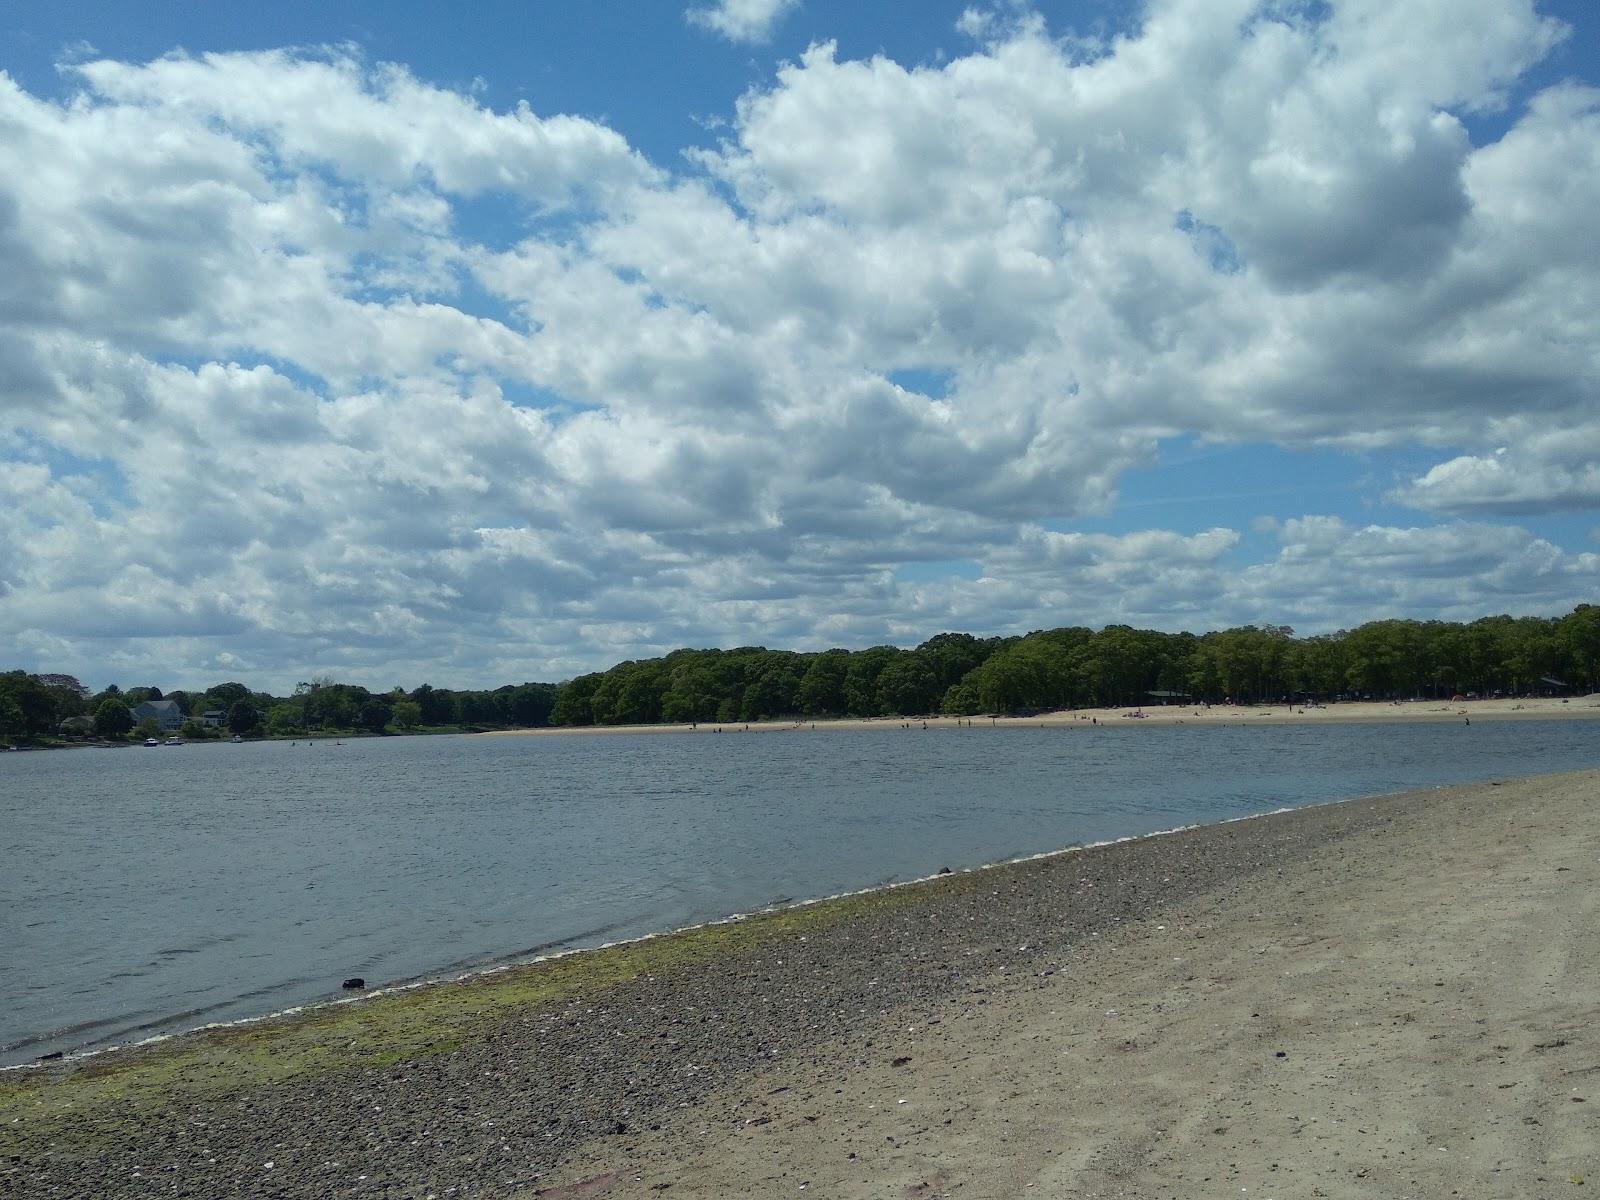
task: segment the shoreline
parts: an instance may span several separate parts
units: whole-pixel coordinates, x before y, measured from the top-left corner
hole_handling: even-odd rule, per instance
[[[1502,698],[1465,700],[1347,701],[1307,707],[1295,704],[1224,705],[1162,705],[1127,708],[1104,707],[1046,711],[1024,716],[833,717],[813,719],[641,724],[608,726],[548,726],[507,729],[432,729],[375,733],[360,731],[247,737],[244,743],[361,740],[376,738],[455,736],[507,737],[597,736],[626,734],[775,733],[820,730],[1071,728],[1101,725],[1189,725],[1210,727],[1255,724],[1269,719],[1274,724],[1353,724],[1493,720],[1600,719],[1600,693],[1568,698]],[[63,749],[140,749],[140,742],[84,740],[38,744],[0,745],[0,753]],[[184,743],[196,745],[229,745],[230,737],[216,737]]]
[[[774,910],[598,950],[579,951],[457,982],[429,984],[224,1030],[199,1033],[0,1076],[0,1147],[17,1158],[0,1153],[0,1181],[25,1182],[41,1195],[67,1195],[83,1170],[95,1172],[100,1194],[126,1194],[133,1160],[173,1161],[183,1194],[215,1195],[259,1177],[261,1159],[343,1164],[272,1179],[285,1195],[364,1194],[380,1185],[423,1188],[476,1179],[489,1196],[545,1184],[598,1147],[612,1155],[683,1110],[704,1124],[705,1107],[774,1066],[859,1040],[884,1020],[920,1019],[943,1005],[970,1006],[973,987],[997,997],[1019,981],[1051,978],[1068,958],[1087,971],[1126,930],[1252,880],[1277,887],[1288,868],[1308,868],[1406,826],[1422,837],[1439,808],[1487,806],[1574,786],[1600,794],[1600,771],[1333,802],[1065,851]],[[516,1134],[517,1175],[506,1176],[484,1155],[482,1124],[438,1103],[447,1095],[466,1096],[469,1113],[503,1111]],[[195,1159],[182,1122],[205,1112],[212,1160]],[[395,1131],[421,1125],[446,1140],[420,1145]],[[376,1097],[388,1117],[372,1118],[357,1096]],[[288,1152],[273,1143],[315,1129]]]
[[[1298,705],[1182,705],[1056,710],[1024,716],[823,718],[779,721],[743,721],[603,726],[562,726],[486,731],[473,736],[483,737],[603,736],[625,734],[783,733],[831,730],[929,730],[1162,726],[1229,727],[1267,724],[1314,724],[1448,723],[1474,719],[1500,721],[1600,719],[1600,694],[1568,698],[1504,698],[1471,700],[1353,701],[1306,707]]]
[[[792,1057],[639,1137],[593,1139],[542,1186],[513,1197],[773,1195],[802,1185],[829,1197],[1012,1197],[1029,1194],[1100,1198],[1136,1196],[1547,1196],[1593,1181],[1600,1167],[1595,1128],[1600,897],[1592,885],[1600,871],[1600,772],[1586,771],[1459,789],[1435,803],[1418,795],[1375,798],[1342,835],[1275,869],[1262,869],[1143,917],[1132,917],[1029,976],[992,973],[911,1024],[885,1018],[866,1039],[838,1039],[806,1058]]]
[[[659,940],[691,936],[706,930],[795,913],[819,906],[864,899],[901,889],[934,884],[959,876],[968,876],[1106,848],[1187,833],[1196,830],[1266,819],[1288,813],[1329,807],[1409,793],[1358,796],[1274,809],[1103,840],[1065,846],[969,866],[945,869],[928,875],[879,883],[856,889],[782,903],[588,946],[575,946],[449,974],[431,975],[229,1020],[208,1022],[186,1029],[9,1064],[0,1064],[0,1083],[6,1073],[58,1069],[83,1064],[101,1056],[139,1053],[185,1039],[260,1025],[316,1017],[328,1010],[398,997],[421,990],[493,981],[493,977],[575,957],[631,948]],[[1419,790],[1419,794],[1449,786],[1478,786],[1474,785],[1441,785]]]

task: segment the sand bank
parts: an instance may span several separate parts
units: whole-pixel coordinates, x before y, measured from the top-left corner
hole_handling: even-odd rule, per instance
[[[1600,771],[1329,805],[973,872],[257,1026],[177,1039],[147,1050],[0,1077],[0,1195],[280,1195],[686,1196],[783,1195],[857,1196],[1548,1195],[1599,1179],[1600,1041],[1595,1037]]]
[[[1600,775],[1588,773],[1464,789],[1366,807],[1363,819],[1313,854],[1173,905],[1053,957],[1055,971],[981,982],[921,1019],[883,1022],[872,1037],[839,1041],[804,1061],[789,1061],[627,1148],[601,1143],[563,1165],[568,1181],[603,1185],[593,1195],[781,1195],[800,1187],[827,1197],[1553,1196],[1600,1183],[1599,925]]]
[[[1025,717],[856,718],[774,722],[737,722],[552,728],[488,732],[479,736],[601,736],[611,734],[687,734],[785,732],[831,729],[897,729],[903,727],[937,729],[1167,725],[1231,726],[1266,723],[1460,722],[1467,720],[1600,719],[1600,695],[1566,699],[1553,698],[1502,698],[1464,701],[1418,700],[1399,702],[1352,701],[1309,707],[1298,705],[1160,705],[1131,708],[1089,708],[1049,712]]]

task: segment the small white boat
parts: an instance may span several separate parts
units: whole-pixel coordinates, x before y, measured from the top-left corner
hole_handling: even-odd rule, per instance
[[[182,746],[185,744],[183,740],[177,737],[168,738],[164,744],[167,746]]]
[[[236,733],[231,739],[232,744],[241,744],[243,740],[241,736]]]
[[[157,738],[151,737],[145,740],[143,744],[147,747],[159,747],[161,744]]]

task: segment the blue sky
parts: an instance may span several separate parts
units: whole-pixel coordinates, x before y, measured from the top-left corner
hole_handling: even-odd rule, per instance
[[[1565,611],[1600,583],[1600,263],[1590,225],[1600,202],[1600,17],[1581,3],[1165,0],[1148,5],[589,0],[588,4],[378,5],[15,4],[0,19],[0,606],[0,665],[178,687],[235,675],[269,688],[325,672],[377,686],[549,679],[682,645],[856,646],[1081,622],[1201,629],[1264,621],[1315,633],[1378,617]]]

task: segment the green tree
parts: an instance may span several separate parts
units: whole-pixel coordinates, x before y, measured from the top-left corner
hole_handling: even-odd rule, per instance
[[[1063,642],[1054,640],[1044,633],[1030,635],[998,651],[973,673],[970,682],[976,688],[982,711],[990,713],[1023,712],[1061,706],[1071,694],[1073,681],[1071,653]]]
[[[589,699],[594,724],[608,725],[653,723],[661,720],[661,701],[667,674],[664,660],[630,660],[619,664],[603,674]]]
[[[243,736],[253,733],[261,724],[261,713],[253,700],[246,696],[235,701],[228,711],[228,725],[233,733]]]
[[[23,726],[21,731],[24,735],[43,736],[50,733],[60,719],[55,698],[50,690],[34,675],[17,670],[0,673],[0,697],[9,698],[23,714]]]
[[[35,676],[53,700],[57,720],[83,715],[90,713],[87,702],[90,692],[75,676],[59,673],[45,673]]]
[[[976,684],[965,681],[951,686],[946,692],[941,703],[941,711],[947,715],[969,716],[979,714],[982,710],[981,698]]]
[[[94,720],[95,733],[104,738],[122,738],[133,729],[134,723],[130,708],[119,699],[108,697],[101,702],[95,711]]]
[[[370,697],[360,705],[357,718],[361,727],[373,733],[384,733],[390,718],[390,707],[381,697]]]
[[[668,658],[669,667],[667,686],[661,697],[661,720],[674,723],[706,721],[713,719],[722,697],[718,692],[720,681],[707,656],[692,652],[678,652]]]
[[[421,710],[421,724],[433,726],[450,724],[457,720],[456,694],[448,689],[437,689],[427,684],[422,684],[410,693],[410,699],[418,704]]]
[[[916,648],[914,653],[932,669],[940,693],[959,682],[991,655],[1000,646],[1000,639],[981,640],[969,634],[961,633],[941,633],[929,639]]]
[[[798,687],[798,701],[801,711],[809,715],[824,716],[837,716],[846,713],[845,680],[851,657],[848,651],[840,649],[830,649],[814,656],[801,677]]]
[[[299,730],[303,727],[303,713],[299,706],[291,702],[287,702],[274,705],[268,709],[266,716],[266,726],[269,732],[279,736],[286,735]]]
[[[417,728],[421,723],[421,706],[414,701],[406,699],[394,702],[392,706],[392,720],[397,727],[408,730]]]
[[[147,741],[152,738],[159,738],[161,731],[159,724],[154,718],[147,717],[140,720],[135,729],[135,737]]]
[[[231,711],[232,706],[240,700],[250,696],[250,689],[241,683],[230,681],[215,685],[207,690],[204,697],[207,707]]]
[[[503,695],[503,720],[505,724],[522,727],[540,727],[550,724],[557,689],[551,684],[530,682],[502,689],[496,694]]]
[[[790,652],[769,651],[755,658],[752,664],[751,676],[743,691],[738,719],[752,721],[794,714],[799,711],[799,689],[803,668],[801,656]]]
[[[0,737],[9,738],[22,734],[26,729],[26,718],[20,705],[9,695],[0,695]]]
[[[357,725],[360,707],[371,696],[367,689],[349,684],[333,683],[315,688],[300,698],[308,728],[351,729]]]
[[[883,712],[878,687],[879,678],[889,665],[907,652],[892,646],[877,646],[850,655],[843,686],[847,712],[852,716],[871,717],[879,715]]]
[[[1557,644],[1563,656],[1564,668],[1574,681],[1591,690],[1600,684],[1600,607],[1580,603],[1573,612],[1559,622],[1555,635]]]
[[[877,687],[879,708],[882,713],[897,715],[915,715],[931,713],[936,709],[940,695],[939,678],[930,662],[917,652],[899,657],[888,663],[878,676]]]
[[[589,673],[558,685],[551,716],[552,724],[560,726],[586,726],[594,724],[592,705],[593,695],[598,688],[602,677],[599,673]]]

